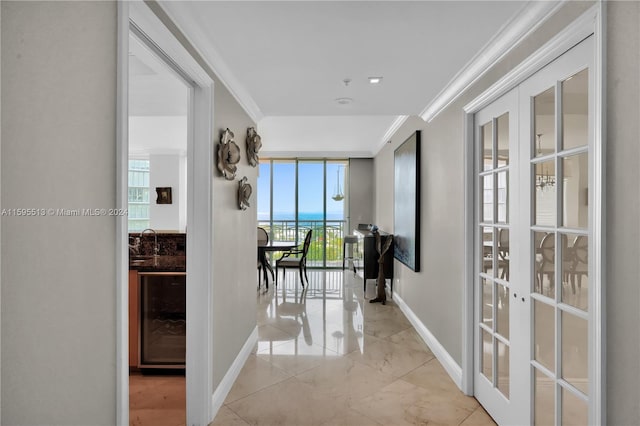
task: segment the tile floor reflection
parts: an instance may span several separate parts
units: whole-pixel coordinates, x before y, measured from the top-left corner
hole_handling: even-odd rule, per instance
[[[298,280],[297,271],[291,271],[275,292],[272,285],[267,293],[263,289],[258,292],[257,319],[260,339],[212,424],[216,426],[231,425],[413,425],[436,424],[459,425],[491,425],[495,424],[475,399],[462,394],[420,338],[393,300],[389,300],[387,305],[369,304],[368,299],[374,297],[375,285],[369,285],[365,296],[361,277],[338,270],[309,270],[309,287],[303,292]]]

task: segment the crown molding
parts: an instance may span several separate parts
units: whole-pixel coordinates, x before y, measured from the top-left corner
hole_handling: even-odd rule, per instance
[[[217,79],[219,83],[223,84],[253,121],[257,124],[264,116],[264,115],[255,101],[244,86],[238,80],[234,75],[215,47],[212,44],[199,25],[194,23],[183,2],[164,1],[162,2],[155,2],[173,22],[183,35],[214,74],[212,78]]]
[[[369,151],[260,151],[260,158],[277,159],[304,158],[305,159],[336,159],[359,158],[370,158],[374,157],[373,153]]]
[[[420,114],[421,118],[428,123],[453,102],[506,55],[516,47],[560,8],[567,0],[557,1],[530,1],[492,37],[489,41],[453,78]]]
[[[595,5],[589,9],[567,26],[552,39],[505,75],[473,100],[462,108],[467,113],[475,113],[515,87],[570,48],[594,33],[595,24],[599,18],[599,6]]]
[[[410,117],[407,115],[399,115],[392,123],[382,137],[378,145],[373,152],[373,156],[377,155],[382,149],[386,143],[388,143],[397,131],[406,121]]]

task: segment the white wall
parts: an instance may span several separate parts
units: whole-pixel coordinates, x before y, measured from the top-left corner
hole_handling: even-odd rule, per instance
[[[349,209],[349,216],[350,220],[348,233],[350,233],[361,223],[372,224],[374,216],[373,202],[374,192],[374,186],[373,159],[369,158],[360,159],[358,158],[353,158],[349,160],[349,187],[348,191]]]
[[[187,185],[186,178],[186,156],[176,155],[149,155],[150,165],[149,181],[150,189],[150,227],[157,231],[164,231],[185,232],[187,207],[186,202]],[[157,204],[156,199],[157,195],[156,190],[157,187],[172,187],[172,204]]]
[[[131,158],[148,158],[150,162],[150,228],[161,231],[185,232],[186,222],[186,197],[187,191],[186,172],[187,116],[129,116],[129,151]],[[156,204],[156,187],[172,187],[173,204]]]
[[[6,217],[2,219],[1,251],[2,291],[2,367],[2,425],[115,425],[116,385],[115,217]],[[1,203],[4,208],[115,208],[116,161],[116,2],[11,2],[3,1],[0,6],[2,10],[2,92]]]

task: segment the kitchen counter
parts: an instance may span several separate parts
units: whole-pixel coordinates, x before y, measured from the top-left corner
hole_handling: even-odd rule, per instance
[[[159,255],[161,256],[150,257],[146,257],[143,259],[130,260],[129,265],[129,270],[135,270],[139,272],[186,272],[186,256],[174,255]]]

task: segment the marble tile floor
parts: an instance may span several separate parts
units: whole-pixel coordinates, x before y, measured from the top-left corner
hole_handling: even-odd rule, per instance
[[[372,281],[364,295],[362,277],[339,270],[309,270],[310,286],[303,292],[298,282],[298,275],[296,270],[287,273],[286,279],[278,288],[258,291],[257,316],[259,340],[213,422],[212,426],[247,425],[343,425],[356,426],[379,425],[495,425],[493,421],[474,398],[465,396],[455,385],[394,302],[390,299],[385,306],[367,303],[376,290]]]

